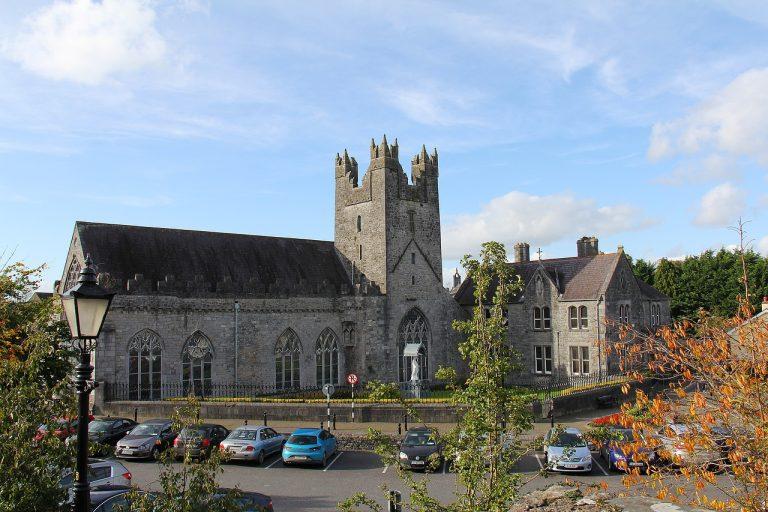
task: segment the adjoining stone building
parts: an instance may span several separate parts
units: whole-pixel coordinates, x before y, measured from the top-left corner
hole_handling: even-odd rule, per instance
[[[598,376],[619,371],[617,356],[605,354],[604,345],[618,339],[619,323],[631,324],[636,327],[652,329],[670,322],[669,298],[635,277],[621,246],[615,253],[600,253],[596,237],[583,237],[577,241],[577,255],[573,257],[531,260],[529,243],[520,242],[515,245],[513,267],[524,283],[524,288],[508,306],[509,343],[519,351],[530,374],[541,375]],[[456,300],[468,311],[472,309],[474,289],[470,281],[465,281],[452,290]]]
[[[443,288],[437,152],[423,149],[412,158],[410,181],[399,163],[398,143],[389,144],[385,137],[379,145],[371,141],[369,166],[361,180],[357,161],[345,151],[335,157],[335,240],[322,241],[84,222],[76,222],[58,294],[73,286],[87,254],[91,255],[100,284],[117,292],[94,357],[95,379],[106,384],[98,392],[130,399],[159,399],[173,386],[186,393],[237,384],[282,389],[344,383],[345,374],[355,372],[363,382],[372,379],[405,383],[415,378],[429,381],[440,364],[462,368],[457,349],[459,338],[451,326],[454,319],[467,317],[471,309],[472,284],[455,275],[452,291]],[[525,355],[532,373],[593,374],[611,366],[597,350],[593,341],[613,335],[602,325],[606,318],[651,325],[669,321],[669,300],[634,277],[623,253],[600,254],[597,239],[582,238],[577,257],[531,261],[528,244],[517,244],[514,265],[527,287],[509,306],[510,342]]]

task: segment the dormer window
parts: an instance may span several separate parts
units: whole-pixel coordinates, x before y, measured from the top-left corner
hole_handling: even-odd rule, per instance
[[[571,306],[568,308],[569,320],[569,329],[588,329],[589,323],[588,314],[588,310],[587,306]]]
[[[551,329],[551,315],[550,308],[546,306],[542,307],[534,306],[533,311],[533,330],[547,330]]]

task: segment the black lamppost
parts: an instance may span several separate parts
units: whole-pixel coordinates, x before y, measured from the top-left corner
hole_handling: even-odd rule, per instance
[[[88,512],[90,505],[90,486],[88,480],[88,444],[89,394],[95,386],[91,378],[93,367],[90,363],[91,353],[95,348],[105,318],[114,295],[98,285],[90,257],[88,254],[76,285],[61,295],[62,307],[71,332],[73,346],[79,351],[80,361],[76,369],[75,384],[78,396],[77,450],[76,471],[76,481],[74,485],[74,512]]]

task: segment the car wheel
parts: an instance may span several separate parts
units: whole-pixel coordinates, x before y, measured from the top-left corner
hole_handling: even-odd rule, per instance
[[[160,451],[158,447],[154,447],[151,452],[151,459],[153,459],[155,461],[159,461],[160,459]]]
[[[257,461],[258,465],[263,465],[265,457],[264,451],[262,449],[257,456]]]

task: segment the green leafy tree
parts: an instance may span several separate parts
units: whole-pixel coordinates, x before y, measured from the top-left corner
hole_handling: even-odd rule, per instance
[[[652,286],[654,285],[654,281],[655,265],[651,262],[648,261],[641,258],[637,260],[632,263],[632,269],[635,276],[639,279]]]
[[[160,492],[147,494],[135,489],[130,494],[130,512],[239,512],[245,509],[240,491],[236,489],[222,491],[218,488],[217,477],[223,470],[221,466],[223,455],[217,450],[213,450],[210,456],[197,462],[192,458],[189,447],[192,443],[187,439],[184,455],[181,464],[174,464],[175,450],[166,450],[160,457],[161,468],[159,476]],[[177,433],[186,428],[192,433],[200,424],[199,415],[200,405],[196,398],[190,397],[185,405],[177,409],[173,416],[173,428]]]
[[[57,426],[57,418],[73,416],[75,395],[67,377],[71,369],[69,341],[65,325],[57,319],[59,314],[57,302],[53,299],[30,301],[29,297],[38,284],[42,268],[30,269],[19,263],[0,268],[0,397],[0,474],[5,475],[0,491],[0,511],[30,510],[35,511],[55,510],[68,497],[58,484],[64,470],[73,467],[73,450],[52,433]],[[47,426],[47,435],[38,429],[42,424]]]
[[[468,368],[468,377],[462,386],[456,385],[456,371],[442,367],[435,376],[453,390],[453,402],[464,411],[456,427],[444,435],[434,432],[436,440],[445,444],[445,453],[451,458],[459,483],[453,503],[443,504],[428,494],[428,478],[415,480],[411,474],[400,469],[396,447],[387,435],[371,430],[369,434],[376,444],[384,463],[397,467],[399,476],[409,491],[406,508],[415,512],[468,512],[473,511],[506,512],[517,496],[521,483],[521,474],[512,471],[514,465],[530,447],[522,439],[522,434],[531,428],[530,397],[505,387],[503,379],[518,367],[519,357],[508,344],[505,310],[511,296],[522,289],[522,283],[507,262],[504,246],[494,241],[483,244],[478,260],[467,255],[461,262],[475,285],[475,305],[471,319],[454,322],[454,328],[465,335],[458,349]],[[358,493],[338,505],[341,511],[382,510],[377,503],[362,493]],[[435,459],[431,468],[436,468],[439,461]]]

